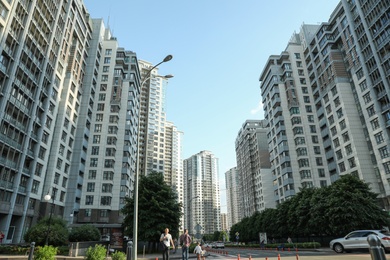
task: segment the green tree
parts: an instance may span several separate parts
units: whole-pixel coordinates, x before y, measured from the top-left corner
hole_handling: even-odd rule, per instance
[[[100,239],[100,233],[98,228],[92,225],[87,224],[85,225],[81,225],[83,226],[73,228],[69,235],[69,241],[73,242],[88,241],[99,241]]]
[[[344,235],[349,232],[356,229],[377,229],[388,224],[388,214],[379,207],[377,199],[377,194],[371,191],[370,185],[351,175],[345,175],[335,182],[329,187],[329,196],[325,206],[327,209],[325,216],[329,223],[329,235]]]
[[[55,246],[59,246],[67,244],[68,236],[67,224],[65,220],[56,217],[52,217],[50,221],[50,230],[49,227],[49,218],[46,217],[41,220],[37,222],[37,224],[32,227],[28,230],[24,236],[25,242],[35,242],[37,246],[44,246],[47,236],[49,244]]]
[[[179,234],[179,228],[182,204],[178,202],[177,194],[164,182],[163,173],[153,172],[145,176],[140,176],[139,186],[138,207],[138,238],[143,241],[154,242],[158,241],[161,234],[165,228],[169,228],[172,236],[177,238]],[[125,216],[123,224],[125,228],[125,234],[132,237],[133,233],[133,216],[134,202],[133,198],[128,198],[122,211]]]

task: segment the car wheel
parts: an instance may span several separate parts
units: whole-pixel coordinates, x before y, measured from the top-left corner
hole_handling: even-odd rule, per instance
[[[333,250],[337,253],[342,253],[344,250],[344,248],[341,244],[337,243],[333,246]]]

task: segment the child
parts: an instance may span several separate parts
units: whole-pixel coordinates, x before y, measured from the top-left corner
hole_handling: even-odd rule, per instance
[[[194,250],[194,254],[195,252],[197,256],[197,260],[201,260],[202,250],[201,246],[200,248],[200,244],[198,241],[197,245]]]

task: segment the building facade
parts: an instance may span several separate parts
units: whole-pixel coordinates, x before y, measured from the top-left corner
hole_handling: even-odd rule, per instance
[[[268,136],[271,158],[271,168],[274,180],[275,198],[278,203],[295,194],[302,187],[321,187],[329,185],[342,175],[352,174],[369,183],[374,192],[379,193],[383,204],[383,208],[388,210],[389,185],[387,175],[390,171],[389,142],[388,122],[390,117],[389,92],[389,54],[390,38],[386,36],[390,30],[389,20],[390,6],[389,1],[364,1],[342,0],[331,15],[329,21],[318,25],[303,25],[300,32],[293,35],[285,50],[279,55],[274,55],[270,57],[260,77],[265,116],[269,126]]]
[[[239,178],[239,174],[237,171],[237,167],[234,167],[225,172],[226,198],[227,206],[227,230],[230,230],[231,227],[242,219],[240,213],[239,209],[240,207],[240,199],[242,195],[240,197]]]
[[[97,77],[95,82],[93,78],[93,73],[88,73],[85,77],[85,82],[91,82],[94,87],[90,93],[89,99],[84,100],[83,108],[93,101],[93,108],[82,115],[82,120],[89,119],[90,125],[89,131],[90,137],[85,147],[88,152],[85,158],[85,169],[81,171],[79,167],[77,172],[84,172],[84,178],[81,193],[80,209],[74,220],[74,226],[87,223],[92,224],[100,229],[102,235],[108,236],[113,244],[118,246],[122,244],[122,227],[123,215],[120,211],[125,204],[125,198],[131,197],[134,189],[134,176],[136,168],[137,137],[140,88],[140,77],[137,58],[134,52],[125,50],[119,46],[116,38],[112,36],[110,30],[105,28],[101,19],[93,20],[94,28],[93,38],[90,43],[90,55],[92,64],[87,65],[90,70],[96,62],[101,65],[96,68]],[[80,131],[80,138],[86,134]]]
[[[212,234],[216,231],[221,231],[220,214],[220,195],[218,175],[218,159],[209,151],[202,151],[183,161],[184,181],[184,214],[185,212],[184,228],[188,228],[190,234],[193,234],[196,238],[200,238],[204,234]]]
[[[240,220],[245,217],[249,217],[256,211],[260,212],[267,208],[271,208],[275,207],[274,201],[268,199],[273,195],[273,191],[269,183],[272,183],[267,137],[267,129],[265,120],[246,120],[239,132],[235,144],[237,163],[239,198],[239,216]]]
[[[63,216],[67,213],[67,199],[71,180],[79,177],[79,171],[71,172],[71,165],[77,159],[73,153],[75,148],[76,132],[79,122],[82,100],[87,95],[83,87],[83,80],[86,70],[89,42],[92,30],[92,23],[82,1],[1,1],[0,32],[0,124],[1,132],[0,145],[1,149],[0,168],[0,229],[5,235],[4,243],[17,243],[22,241],[24,232],[40,218],[50,213],[54,215]],[[72,202],[72,212],[79,207],[81,188],[74,187],[76,196]],[[52,195],[49,203],[43,199],[46,194]]]

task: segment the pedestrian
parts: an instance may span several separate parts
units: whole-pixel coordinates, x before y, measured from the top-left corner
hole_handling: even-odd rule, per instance
[[[198,241],[196,248],[195,246],[194,252],[197,256],[197,260],[201,260],[202,250],[201,246],[200,248],[200,244]]]
[[[169,253],[170,247],[172,244],[174,250],[175,248],[175,246],[173,242],[171,234],[169,234],[169,229],[167,228],[165,228],[164,233],[162,233],[160,238],[160,242],[164,242],[163,243],[165,246],[162,251],[163,251],[163,260],[169,260]]]
[[[289,237],[288,236],[287,243],[292,244],[293,243],[291,238]]]
[[[260,248],[263,249],[265,248],[265,240],[263,239],[260,244]]]
[[[3,232],[1,230],[0,232],[0,243],[2,243],[5,236]]]
[[[189,234],[188,236],[188,229],[184,229],[184,233],[180,236],[180,244],[182,248],[182,260],[188,260],[189,256],[189,248],[191,244],[192,240],[190,236]]]

